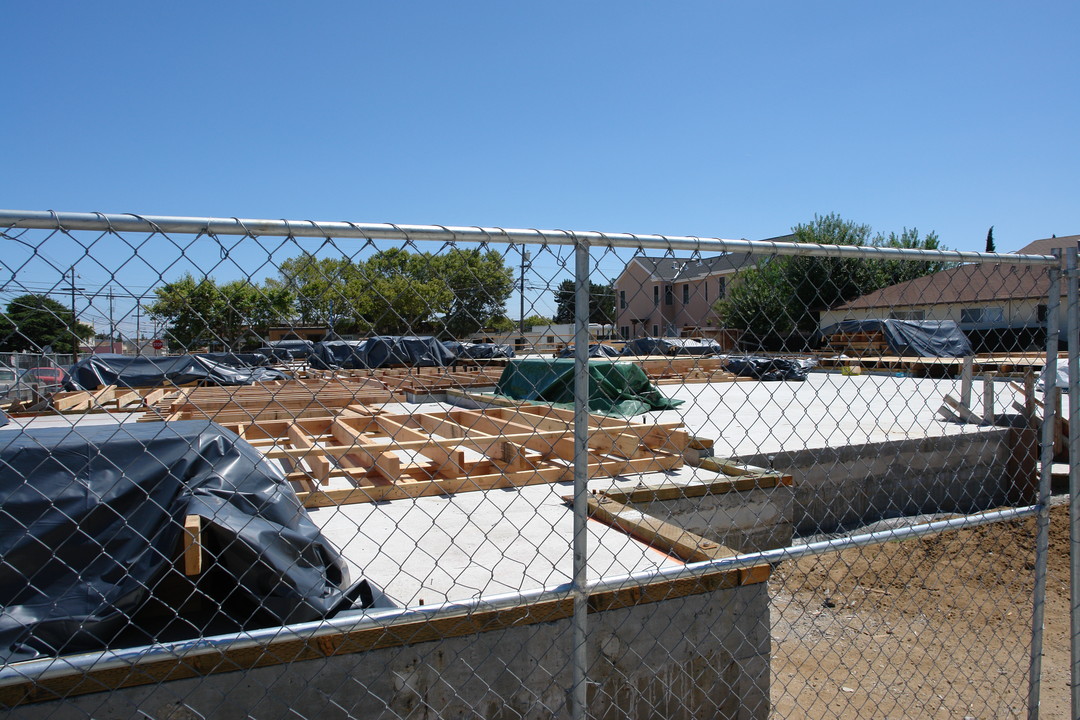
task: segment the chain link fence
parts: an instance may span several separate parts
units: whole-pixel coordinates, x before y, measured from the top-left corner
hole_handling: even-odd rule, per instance
[[[69,354],[54,388],[3,402],[8,424],[0,433],[1,704],[17,718],[624,718],[1038,717],[1069,717],[1068,523],[1062,498],[1074,428],[1066,368],[1077,358],[1076,250],[1039,245],[1012,256],[920,249],[917,242],[879,242],[877,247],[816,245],[791,236],[762,242],[573,232],[3,211],[1,352]]]

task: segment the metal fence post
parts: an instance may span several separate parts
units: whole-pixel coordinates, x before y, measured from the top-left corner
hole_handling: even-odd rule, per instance
[[[1048,269],[1049,283],[1046,318],[1046,362],[1044,370],[1044,409],[1041,432],[1040,459],[1040,480],[1039,484],[1035,568],[1035,583],[1033,599],[1031,660],[1029,672],[1029,695],[1028,714],[1029,720],[1037,720],[1039,711],[1045,614],[1049,536],[1049,502],[1051,490],[1055,418],[1052,412],[1056,381],[1060,325],[1060,271],[1052,266]]]
[[[583,720],[586,716],[587,691],[586,678],[587,656],[586,648],[587,590],[587,514],[588,453],[589,387],[589,306],[590,294],[589,273],[590,251],[587,239],[577,238],[575,249],[575,314],[574,393],[574,470],[573,593],[573,656],[572,718]]]
[[[1068,439],[1070,490],[1070,571],[1071,599],[1070,625],[1071,649],[1071,695],[1072,717],[1080,717],[1080,708],[1080,610],[1077,605],[1080,600],[1080,516],[1075,510],[1080,496],[1080,405],[1080,334],[1080,323],[1078,319],[1077,246],[1065,250],[1067,287],[1068,291],[1067,322],[1069,367],[1069,435]]]

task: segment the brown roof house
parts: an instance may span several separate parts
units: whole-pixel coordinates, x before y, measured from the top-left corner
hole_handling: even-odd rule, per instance
[[[711,305],[725,296],[738,271],[753,267],[757,261],[750,253],[726,253],[715,257],[687,259],[637,256],[630,261],[615,281],[617,332],[624,339],[643,337],[715,336],[721,331]]]
[[[965,264],[873,292],[823,312],[820,325],[824,328],[843,320],[862,319],[951,320],[956,322],[978,348],[985,350],[1013,350],[1035,346],[1041,341],[1046,325],[1046,307],[1049,284],[1047,267],[1041,266],[1003,264]],[[1021,254],[1050,254],[1052,249],[1077,245],[1080,235],[1034,241],[1017,252]]]

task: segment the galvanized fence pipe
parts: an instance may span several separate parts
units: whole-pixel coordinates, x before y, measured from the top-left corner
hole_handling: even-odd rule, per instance
[[[575,247],[575,330],[574,375],[574,481],[573,504],[574,515],[573,552],[572,685],[572,716],[577,720],[585,720],[587,704],[587,645],[588,577],[587,573],[588,553],[588,508],[587,504],[588,482],[589,382],[589,331],[590,285],[589,272],[590,256],[588,240],[580,240]]]
[[[310,238],[350,238],[366,240],[500,244],[534,244],[576,246],[579,241],[587,241],[592,248],[601,247],[696,252],[747,252],[766,255],[788,255],[845,258],[864,258],[958,262],[990,262],[1006,258],[1013,265],[1051,265],[1054,261],[1053,256],[884,247],[820,245],[782,240],[748,240],[659,235],[486,227],[442,226],[366,223],[100,214],[96,213],[57,213],[37,211],[0,210],[0,227],[36,229],[88,230],[106,232],[144,232]]]
[[[1057,421],[1054,398],[1057,391],[1056,383],[1060,330],[1060,269],[1051,267],[1047,269],[1049,280],[1046,320],[1046,363],[1044,367],[1044,410],[1041,424],[1040,469],[1036,522],[1037,527],[1035,563],[1035,584],[1033,595],[1031,656],[1029,672],[1029,693],[1028,714],[1029,720],[1038,720],[1040,701],[1043,647],[1044,641],[1050,519],[1050,506],[1055,426]]]
[[[1071,704],[1073,717],[1080,717],[1080,639],[1080,514],[1076,510],[1080,505],[1080,424],[1080,293],[1078,289],[1078,250],[1075,245],[1065,250],[1066,277],[1068,294],[1067,320],[1069,383],[1068,391],[1069,403],[1069,427],[1068,438],[1070,493],[1070,595]]]
[[[474,612],[515,608],[523,604],[563,597],[576,591],[572,583],[487,596],[469,600],[406,608],[367,611],[363,614],[158,644],[122,650],[111,650],[66,657],[30,661],[0,667],[0,687],[77,672],[85,673],[135,666],[156,661],[182,659],[237,649],[265,646],[278,642],[311,639],[372,628],[387,628],[421,619],[463,615]],[[651,581],[691,579],[720,571],[748,568],[765,563],[773,564],[852,549],[926,537],[1035,516],[1040,509],[1036,506],[1026,506],[930,522],[905,527],[835,538],[783,548],[749,553],[656,570],[608,577],[589,582],[586,589],[589,593],[632,588]]]

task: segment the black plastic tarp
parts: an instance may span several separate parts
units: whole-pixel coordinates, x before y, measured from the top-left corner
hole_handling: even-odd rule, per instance
[[[515,353],[510,345],[494,343],[480,343],[449,341],[443,341],[444,345],[459,358],[470,359],[482,359],[511,358],[515,357]]]
[[[449,366],[457,359],[455,353],[435,337],[399,336],[377,336],[359,341],[332,341],[316,343],[310,361],[311,366],[326,368],[331,367],[365,369],[372,369],[395,365],[403,365],[415,367]]]
[[[277,361],[305,360],[313,352],[315,343],[308,340],[293,339],[268,342],[265,346],[259,348],[257,352],[267,355]]]
[[[659,338],[648,337],[632,339],[626,343],[622,352],[623,355],[707,355],[721,352],[721,346],[716,341],[707,339],[700,340],[687,338]]]
[[[111,647],[121,637],[153,632],[141,624],[144,607],[164,604],[173,608],[172,624],[192,636],[227,617],[232,625],[245,627],[317,620],[350,606],[363,583],[350,587],[346,564],[311,521],[283,474],[248,443],[210,421],[184,421],[165,424],[79,425],[23,431],[0,430],[0,649],[4,662]],[[185,518],[191,514],[203,518],[201,540],[211,561],[199,581],[198,589],[212,600],[203,614],[188,618],[182,597],[162,592],[180,550]]]
[[[725,363],[725,368],[736,375],[766,381],[777,381],[786,380],[805,381],[809,372],[815,364],[813,360],[750,356],[728,357]]]
[[[196,356],[214,362],[237,367],[264,367],[271,364],[271,359],[267,354],[256,352],[244,353],[218,352],[216,353],[197,353]]]
[[[588,357],[593,358],[620,357],[620,351],[612,346],[601,343],[597,343],[589,345],[588,352]],[[575,345],[569,345],[557,354],[557,358],[573,358],[575,355]]]
[[[177,356],[127,356],[111,354],[99,354],[86,357],[70,368],[65,386],[67,390],[94,390],[110,385],[121,387],[168,387],[201,381],[218,385],[248,385],[254,383],[288,379],[287,375],[275,369],[262,367],[242,368],[215,362],[201,357],[189,355]]]
[[[915,321],[888,319],[867,319],[865,320],[848,320],[823,328],[818,335],[822,339],[826,339],[830,336],[839,333],[849,334],[861,332],[879,332],[883,335],[890,350],[898,356],[931,357],[962,357],[973,354],[972,345],[954,321]]]

